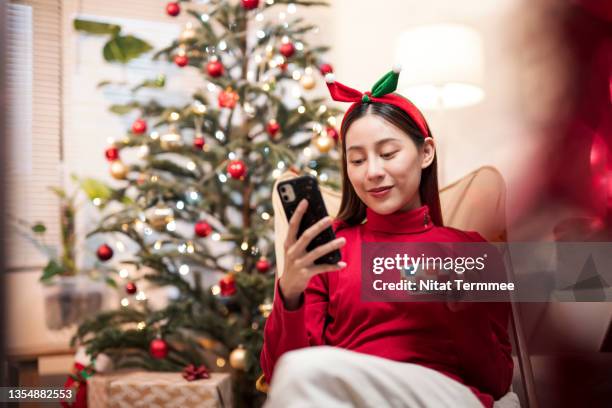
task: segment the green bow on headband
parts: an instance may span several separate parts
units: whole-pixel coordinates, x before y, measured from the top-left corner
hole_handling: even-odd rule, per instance
[[[406,98],[393,92],[397,89],[401,67],[394,67],[394,69],[386,74],[375,83],[371,91],[365,93],[349,87],[341,83],[335,81],[333,74],[327,74],[325,77],[327,87],[333,100],[341,102],[352,102],[343,119],[343,123],[350,111],[363,103],[377,102],[395,106],[404,111],[416,124],[423,135],[431,137],[429,128],[422,114],[415,105]]]
[[[381,97],[387,94],[392,93],[397,89],[398,82],[399,78],[399,70],[392,70],[387,73],[376,82],[373,86],[369,94],[364,94],[362,98],[362,102],[366,103],[370,102],[370,96],[375,97]]]

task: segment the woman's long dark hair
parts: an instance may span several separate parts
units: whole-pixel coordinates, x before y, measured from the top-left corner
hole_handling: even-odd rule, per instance
[[[398,107],[389,104],[372,102],[373,103],[363,103],[357,106],[347,115],[341,128],[342,142],[342,197],[339,212],[336,218],[351,226],[362,223],[366,215],[366,206],[357,195],[348,177],[347,169],[346,140],[347,131],[356,120],[367,115],[376,115],[402,131],[420,148],[423,144],[426,137],[408,114]],[[438,226],[443,226],[443,221],[439,196],[437,169],[437,153],[432,162],[427,168],[423,169],[419,186],[419,192],[422,204],[428,205],[432,222]],[[339,229],[343,228],[341,223]],[[431,131],[427,128],[430,135]]]

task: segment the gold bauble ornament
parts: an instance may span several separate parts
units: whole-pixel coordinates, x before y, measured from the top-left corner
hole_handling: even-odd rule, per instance
[[[139,159],[145,159],[150,153],[150,149],[148,145],[142,145],[138,148],[137,155]]]
[[[332,149],[334,144],[334,140],[330,137],[325,134],[323,134],[315,138],[314,143],[318,150],[322,153],[327,153]]]
[[[311,75],[303,75],[300,80],[300,83],[302,87],[306,90],[310,90],[314,89],[316,85],[316,81],[314,77]]]
[[[111,163],[110,170],[111,176],[116,179],[121,180],[126,179],[129,169],[123,162],[119,160],[116,160]]]
[[[151,208],[146,211],[146,217],[147,221],[151,226],[157,230],[161,230],[165,229],[168,223],[174,221],[174,217],[173,210],[169,207],[162,203],[158,203],[156,206]]]
[[[191,23],[187,23],[184,30],[181,33],[179,38],[181,42],[186,42],[195,39],[196,35],[196,31]]]
[[[272,311],[273,305],[272,301],[268,298],[266,298],[263,304],[259,305],[258,309],[264,318],[268,318]]]
[[[229,358],[231,367],[235,369],[242,370],[246,369],[246,364],[247,350],[241,345],[239,345],[238,348],[234,349],[230,354]]]
[[[200,101],[196,100],[192,103],[191,108],[192,112],[196,114],[197,115],[204,115],[207,111],[208,110],[207,106]]]
[[[173,129],[168,132],[169,133],[163,134],[160,138],[160,144],[163,149],[168,150],[182,146],[182,137],[177,131]]]
[[[267,58],[271,58],[274,54],[274,49],[271,45],[267,45],[265,49],[265,54]]]
[[[256,115],[256,110],[254,106],[248,102],[245,102],[243,105],[243,109],[245,114],[250,118],[254,118]]]

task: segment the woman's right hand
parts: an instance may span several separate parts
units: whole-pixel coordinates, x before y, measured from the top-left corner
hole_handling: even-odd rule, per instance
[[[324,255],[345,245],[346,239],[341,237],[317,247],[307,253],[306,248],[314,238],[332,224],[332,220],[329,216],[322,219],[304,231],[298,240],[297,235],[300,223],[308,205],[307,200],[302,199],[290,220],[288,231],[284,246],[284,269],[279,284],[286,309],[297,309],[300,305],[300,296],[306,288],[311,277],[318,274],[336,270],[346,267],[345,263],[315,265],[314,261]]]

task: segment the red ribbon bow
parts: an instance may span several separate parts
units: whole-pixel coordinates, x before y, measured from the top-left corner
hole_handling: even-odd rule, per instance
[[[197,367],[193,364],[190,364],[184,368],[182,375],[187,381],[192,381],[200,379],[206,379],[211,377],[207,369],[203,364]]]
[[[79,363],[75,363],[73,369],[73,373],[69,376],[64,385],[65,390],[72,388],[76,394],[74,402],[61,401],[62,408],[87,408],[87,380],[93,373],[93,368],[85,366]]]

